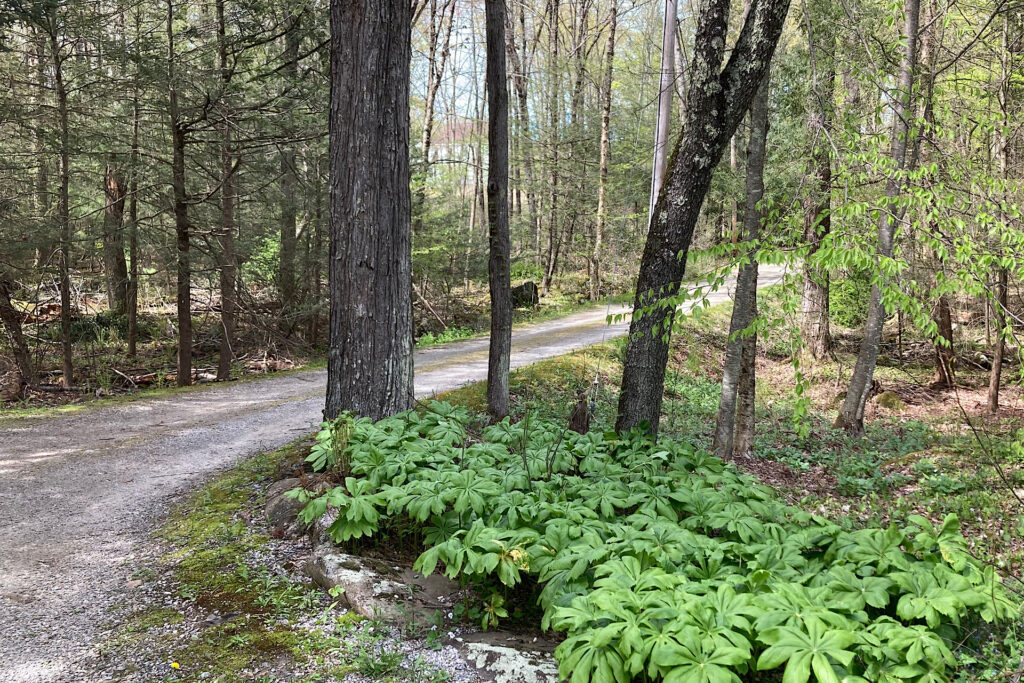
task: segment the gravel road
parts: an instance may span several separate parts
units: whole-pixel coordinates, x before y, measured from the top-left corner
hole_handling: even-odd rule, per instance
[[[142,398],[125,404],[90,408],[76,414],[48,417],[0,419],[0,682],[93,681],[81,664],[112,608],[132,599],[129,566],[136,549],[172,501],[214,473],[256,453],[273,450],[311,431],[321,417],[326,373],[322,369],[212,387],[163,398]],[[605,325],[608,309],[602,306],[552,321],[515,329],[512,364],[516,368],[627,333],[628,324]],[[416,353],[416,392],[420,398],[486,378],[486,338],[424,349]],[[780,281],[782,269],[763,267],[759,283],[760,287]],[[712,302],[728,300],[732,283],[709,297]]]

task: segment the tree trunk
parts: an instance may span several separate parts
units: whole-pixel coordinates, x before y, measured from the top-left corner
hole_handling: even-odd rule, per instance
[[[666,0],[663,28],[657,124],[650,199],[648,218],[653,218],[655,205],[662,187],[667,166],[671,119],[672,102],[674,94],[675,31],[677,22],[677,9],[676,0]]]
[[[993,304],[993,315],[995,330],[993,341],[993,354],[988,393],[988,411],[994,414],[998,412],[999,406],[1001,374],[1005,351],[1005,345],[1006,309],[1008,301],[1008,272],[1006,268],[999,268],[995,291],[995,300]]]
[[[54,251],[54,243],[50,213],[49,179],[44,126],[38,125],[33,136],[33,152],[37,165],[35,179],[35,198],[36,210],[40,223],[40,242],[36,249],[36,267],[42,267],[49,263]],[[37,105],[41,110],[45,107],[48,91],[45,71],[46,57],[46,43],[41,37],[36,46],[36,61],[38,93],[34,97]]]
[[[593,247],[591,257],[590,298],[595,301],[600,297],[601,283],[602,255],[607,209],[607,189],[609,170],[610,146],[610,119],[612,99],[613,69],[617,19],[617,0],[612,0],[609,12],[609,34],[604,58],[605,62],[602,89],[602,110],[600,148],[598,201]]]
[[[507,22],[508,31],[507,50],[513,70],[512,81],[516,91],[518,105],[517,110],[521,160],[525,181],[529,223],[535,242],[535,255],[539,264],[540,260],[540,214],[538,210],[535,188],[535,179],[533,163],[533,143],[530,123],[525,54],[520,58],[515,42],[511,22]],[[525,19],[520,22],[525,32]],[[521,17],[523,11],[520,4]]]
[[[60,143],[59,168],[59,186],[57,215],[60,232],[60,262],[59,266],[60,278],[59,286],[61,306],[60,321],[60,331],[62,355],[62,380],[65,388],[73,387],[73,355],[71,337],[71,318],[72,312],[70,271],[71,265],[72,233],[69,199],[70,169],[70,133],[67,90],[64,79],[63,66],[64,59],[58,46],[57,29],[51,17],[49,32],[50,55],[53,69],[54,87],[57,103],[58,127]]]
[[[169,118],[172,141],[172,203],[176,240],[176,308],[178,327],[177,386],[187,386],[191,384],[192,366],[191,274],[190,253],[190,231],[186,190],[185,159],[186,132],[180,112],[177,93],[175,40],[173,24],[174,16],[173,0],[167,0],[166,30],[168,42],[167,63]]]
[[[955,386],[955,379],[952,319],[948,295],[943,294],[937,299],[934,320],[937,326],[937,339],[934,345],[936,357],[936,374],[933,383],[933,388],[949,388]]]
[[[559,213],[559,170],[560,156],[559,123],[562,119],[561,78],[561,65],[559,61],[559,32],[560,0],[549,0],[548,7],[549,16],[548,33],[551,64],[551,81],[548,102],[550,164],[549,169],[550,197],[548,223],[548,235],[545,265],[540,291],[541,296],[546,295],[551,287],[558,262],[558,254],[561,242],[561,223]]]
[[[803,200],[804,223],[803,238],[809,252],[804,259],[804,277],[801,307],[801,332],[806,349],[815,360],[826,358],[831,346],[829,311],[829,271],[816,263],[815,255],[831,229],[831,191],[832,187],[831,150],[827,137],[834,98],[835,64],[835,36],[826,29],[822,34],[823,38],[816,46],[816,67],[813,73],[807,127],[812,144],[809,166],[805,177],[808,190]]]
[[[280,319],[280,329],[288,337],[294,329],[294,309],[296,305],[296,285],[295,264],[297,240],[296,158],[293,142],[286,140],[281,143],[279,156],[281,201],[278,283],[281,304]],[[286,9],[284,30],[285,48],[282,56],[283,64],[282,72],[285,80],[285,102],[292,102],[291,90],[297,86],[298,77],[297,64],[299,48],[298,18]]]
[[[488,178],[487,183],[489,239],[489,255],[488,266],[491,316],[487,386],[488,414],[496,422],[509,414],[509,379],[512,315],[510,283],[510,247],[508,201],[508,93],[505,58],[505,0],[487,0],[486,5],[486,80],[488,104]]]
[[[758,205],[764,195],[764,173],[768,119],[769,74],[766,72],[750,108],[750,134],[748,146],[745,185],[746,200],[744,212],[744,238],[749,244],[745,262],[741,265],[737,279],[722,381],[722,385],[712,449],[717,456],[726,459],[734,457],[734,439],[737,426],[737,399],[740,387],[741,370],[746,369],[747,381],[745,400],[748,412],[753,410],[753,354],[756,350],[756,339],[750,329],[756,315],[756,295],[758,264],[755,257],[756,247],[763,211]],[[749,339],[755,339],[752,349],[746,349]]]
[[[416,182],[416,189],[413,231],[418,232],[422,226],[426,200],[426,187],[431,163],[430,159],[436,97],[442,81],[450,51],[450,42],[456,1],[452,0],[443,0],[439,12],[436,0],[430,0],[430,26],[428,38],[428,79],[425,99],[423,128],[421,132],[421,146],[422,160],[418,178]]]
[[[128,279],[127,264],[125,258],[123,233],[126,190],[123,176],[112,155],[106,166],[104,183],[105,195],[105,204],[103,228],[103,254],[108,305],[111,311],[121,315],[127,311]]]
[[[789,0],[754,0],[726,67],[722,69],[726,47],[729,1],[709,0],[698,14],[694,56],[690,72],[687,115],[668,168],[665,186],[656,203],[640,266],[634,308],[644,314],[633,316],[626,348],[616,427],[619,432],[646,423],[653,435],[657,434],[675,305],[675,301],[685,269],[686,257],[714,168],[749,105],[770,63],[789,5]]]
[[[413,405],[413,341],[411,295],[411,208],[409,158],[409,89],[411,46],[409,2],[354,0],[331,0],[330,207],[330,332],[325,417],[332,419],[344,410],[377,419],[408,409]]]
[[[0,319],[6,331],[14,357],[23,381],[32,384],[37,383],[38,379],[28,346],[22,331],[22,316],[14,307],[11,299],[14,289],[14,285],[5,272],[0,271]]]
[[[234,351],[233,351],[237,302],[235,287],[236,273],[236,258],[234,250],[234,234],[235,230],[234,207],[233,158],[231,120],[232,113],[230,103],[226,101],[231,75],[227,54],[225,11],[225,0],[216,0],[217,30],[220,74],[224,90],[223,119],[220,126],[221,138],[220,152],[221,158],[221,223],[218,235],[219,249],[219,285],[221,301],[221,336],[218,360],[217,380],[230,380]]]
[[[904,36],[906,43],[900,67],[898,91],[893,103],[893,119],[891,133],[891,156],[895,167],[886,184],[886,204],[881,213],[878,231],[878,250],[880,258],[891,258],[893,253],[897,203],[903,189],[902,173],[906,168],[908,141],[911,131],[913,81],[916,66],[920,0],[905,0],[905,21]],[[881,299],[881,289],[876,284],[872,288],[864,335],[845,399],[834,424],[854,436],[862,436],[864,431],[864,411],[873,380],[886,313]]]
[[[140,67],[137,63],[133,81],[132,108],[132,131],[130,161],[130,178],[128,205],[129,221],[129,274],[128,297],[128,356],[135,358],[137,351],[137,338],[139,275],[138,212],[139,142],[140,112]],[[134,18],[134,37],[137,45],[141,34],[141,10],[136,6]]]

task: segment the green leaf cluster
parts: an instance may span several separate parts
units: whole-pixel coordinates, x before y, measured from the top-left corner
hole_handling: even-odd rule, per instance
[[[922,516],[911,517],[909,526],[845,531],[831,522],[780,502],[770,489],[688,444],[664,440],[655,444],[639,431],[622,435],[570,432],[560,425],[532,418],[513,424],[506,420],[470,437],[471,416],[465,409],[435,402],[421,412],[410,412],[375,423],[365,420],[349,421],[346,451],[353,475],[342,485],[309,500],[303,515],[308,521],[334,508],[338,516],[329,531],[338,542],[375,534],[382,519],[402,519],[421,528],[426,548],[414,566],[425,575],[441,568],[449,577],[507,587],[534,587],[544,626],[568,633],[556,652],[562,677],[571,681],[626,681],[643,678],[679,683],[723,683],[756,677],[759,671],[780,669],[784,683],[856,681],[947,681],[956,663],[950,645],[960,640],[959,627],[967,620],[997,621],[1018,614],[1019,608],[991,567],[983,567],[967,553],[955,515],[937,525]],[[484,626],[495,625],[507,612],[493,592]]]

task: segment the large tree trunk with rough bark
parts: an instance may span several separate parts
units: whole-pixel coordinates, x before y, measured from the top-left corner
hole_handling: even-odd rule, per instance
[[[751,395],[744,395],[744,400],[749,402],[749,411],[753,409],[753,353],[756,349],[756,342],[747,349],[749,339],[753,339],[751,327],[756,315],[756,294],[758,266],[755,256],[756,247],[763,210],[757,206],[764,194],[764,173],[768,119],[769,76],[766,74],[750,107],[750,135],[748,145],[745,187],[746,197],[744,212],[744,238],[750,246],[738,273],[722,380],[722,384],[712,451],[720,458],[733,458],[737,411],[741,372],[745,368],[748,381],[745,387]],[[744,364],[744,355],[749,362]]]
[[[108,305],[111,310],[122,315],[127,310],[128,286],[128,275],[124,249],[124,240],[123,236],[126,187],[122,173],[112,156],[106,167],[104,182],[105,204],[103,227],[103,252]]]
[[[728,0],[706,0],[698,13],[694,56],[690,72],[686,115],[650,225],[639,272],[634,308],[644,313],[633,317],[626,349],[616,428],[621,431],[647,423],[652,434],[657,434],[676,298],[685,270],[686,258],[703,200],[709,188],[713,170],[749,105],[770,63],[789,5],[789,0],[753,0],[737,42],[723,71],[729,8]]]
[[[905,47],[900,67],[897,91],[893,99],[893,115],[890,156],[895,169],[886,183],[886,204],[881,213],[878,230],[878,255],[880,259],[892,258],[898,209],[897,202],[903,191],[903,173],[907,165],[907,154],[913,110],[912,92],[918,54],[917,48],[920,7],[920,0],[906,0],[904,32]],[[877,284],[872,287],[864,335],[845,399],[834,424],[853,436],[862,436],[864,431],[864,411],[873,381],[873,376],[879,352],[886,313],[882,303],[881,290]]]
[[[488,412],[492,420],[499,420],[509,414],[509,378],[512,316],[510,274],[510,247],[508,197],[508,92],[505,57],[505,0],[487,0],[486,5],[486,81],[488,105],[488,159],[487,204],[489,235],[489,254],[488,267],[491,317],[487,382],[487,398]]]
[[[413,342],[411,292],[411,209],[409,155],[409,89],[411,46],[410,11],[407,1],[332,0],[330,6],[331,32],[330,173],[330,315],[327,388],[325,416],[332,419],[344,410],[376,419],[408,409],[413,403]]]

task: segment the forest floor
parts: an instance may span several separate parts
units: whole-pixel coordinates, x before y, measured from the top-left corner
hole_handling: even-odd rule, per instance
[[[102,624],[110,622],[113,607],[124,608],[139,585],[139,563],[148,564],[149,535],[172,504],[214,472],[279,447],[310,431],[320,419],[325,372],[293,372],[276,377],[99,406],[73,414],[0,417],[0,636],[0,681],[94,680],[90,660]],[[605,325],[607,306],[515,330],[512,365],[517,367],[572,352],[626,333],[626,324]],[[416,353],[416,393],[421,399],[486,377],[486,340],[473,340],[421,350]],[[727,301],[732,290],[728,285],[707,298],[711,304]],[[767,286],[782,278],[781,270],[765,270],[760,284]]]

